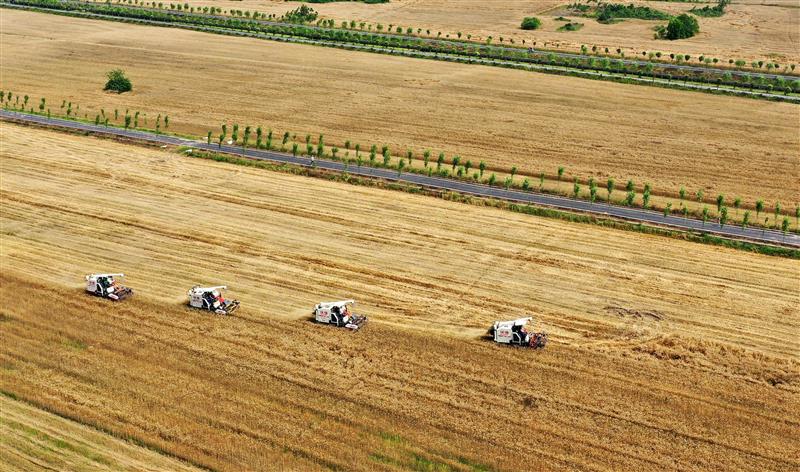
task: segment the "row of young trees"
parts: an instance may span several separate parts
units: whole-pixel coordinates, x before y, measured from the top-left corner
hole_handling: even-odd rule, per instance
[[[512,167],[501,181],[495,172],[487,172],[488,168],[486,161],[473,162],[456,155],[448,159],[443,151],[435,155],[429,149],[417,154],[409,148],[403,153],[392,152],[389,146],[372,144],[367,148],[347,140],[344,144],[344,149],[326,143],[322,134],[315,139],[307,133],[303,140],[298,140],[298,135],[287,132],[278,135],[270,128],[224,124],[217,135],[209,131],[206,137],[208,145],[216,144],[220,149],[226,144],[249,148],[290,152],[294,157],[326,158],[344,162],[346,166],[353,165],[396,169],[398,173],[408,172],[470,181],[487,185],[532,191],[537,189],[529,177],[519,176],[517,167]],[[648,182],[638,189],[633,180],[628,180],[624,187],[619,186],[612,177],[601,183],[592,177],[584,182],[574,176],[572,190],[567,196],[585,199],[593,203],[605,196],[605,202],[629,206],[639,206],[646,209],[652,208],[653,188]],[[704,225],[713,216],[720,225],[725,226],[730,220],[727,203],[723,194],[716,197],[716,213],[712,214],[708,207],[703,205],[706,201],[702,189],[689,196],[683,186],[678,193],[678,207],[673,209],[673,203],[667,202],[661,208],[665,215],[693,216],[702,219]],[[542,173],[538,174],[538,192],[567,194],[559,188],[565,174],[565,167],[559,167],[554,175],[559,184],[555,189],[546,187],[546,181],[553,179]],[[760,199],[755,202],[755,220],[750,210],[745,209],[741,219],[742,226],[751,226],[759,223],[761,214],[765,211],[764,201]],[[779,224],[784,231],[789,231],[789,219],[786,215],[781,223],[782,209],[780,202],[773,204],[773,225],[777,230]],[[738,197],[730,202],[735,210],[737,219],[743,207],[742,199]],[[800,205],[795,210],[798,231],[800,229]],[[613,196],[618,189],[624,191],[623,198],[614,200]],[[768,215],[761,226],[770,227]],[[689,202],[699,209],[690,210]],[[421,166],[413,164],[422,160]]]
[[[53,111],[46,98],[42,97],[34,108],[34,103],[28,95],[15,94],[11,91],[0,90],[0,106],[7,110],[13,110],[50,117],[57,117],[92,122],[96,125],[117,126],[127,129],[143,129],[152,130],[158,133],[169,128],[170,122],[169,116],[158,114],[154,121],[150,122],[146,113],[125,109],[124,113],[117,109],[113,109],[113,114],[102,109],[92,117],[86,109],[82,114],[79,104],[64,99],[58,108]]]
[[[232,125],[230,136],[228,125],[224,123],[215,139],[220,148],[225,143],[271,150],[278,149],[286,153],[290,148],[293,156],[326,157],[352,164],[396,169],[400,173],[405,171],[468,180],[481,183],[525,190],[534,190],[530,180],[526,176],[520,183],[517,179],[517,167],[513,167],[503,181],[499,182],[496,173],[486,175],[487,167],[485,160],[476,164],[457,155],[448,160],[444,152],[439,152],[434,161],[430,150],[422,151],[422,169],[412,164],[421,157],[409,149],[392,164],[393,153],[387,145],[380,146],[373,144],[366,150],[358,143],[345,142],[342,156],[338,147],[325,145],[324,135],[319,135],[314,143],[310,134],[305,135],[305,145],[301,148],[296,135],[285,132],[280,136],[276,136],[271,128],[264,131],[262,127]],[[614,201],[611,196],[618,188],[613,178],[608,178],[604,184],[607,202],[649,208],[653,188],[646,182],[638,193],[632,180],[628,180],[624,188],[624,199]],[[127,129],[145,128],[149,125],[147,115],[137,111],[115,109],[112,114],[102,109],[94,117],[94,125],[116,125]],[[0,90],[0,104],[4,108],[49,116],[53,115],[45,98],[41,98],[35,108],[30,96]],[[712,216],[708,207],[703,205],[702,210],[692,212],[687,203],[694,200],[699,208],[706,201],[703,191],[699,190],[690,196],[684,186],[678,192],[679,208],[672,208],[672,203],[666,203],[662,208],[665,214],[678,214],[687,217],[692,214],[703,219],[704,223]],[[598,199],[598,188],[600,184],[592,176],[584,183],[574,177],[572,192],[573,198],[586,198],[593,203]],[[63,100],[54,116],[91,121],[87,112],[80,116],[80,105]],[[760,216],[765,210],[765,203],[761,198],[754,203],[755,219],[751,219],[751,210],[745,210],[740,221],[743,226],[761,223]],[[728,207],[724,195],[717,195],[715,219],[723,226],[729,221]],[[151,126],[156,133],[169,128],[169,116],[158,114]],[[782,208],[779,201],[773,205],[774,215],[771,226],[778,228]],[[730,201],[738,216],[742,206],[742,199],[737,197]],[[545,193],[545,173],[540,173],[538,190]],[[565,167],[558,167],[555,177],[560,184],[564,176]],[[796,206],[794,213],[797,229],[800,229],[800,206]],[[788,217],[784,217],[781,226],[784,231],[789,229]],[[207,144],[212,144],[213,136],[211,130],[207,134]],[[768,215],[761,226],[770,227]],[[588,195],[581,187],[585,184],[588,188]],[[640,204],[635,200],[640,196]]]
[[[443,151],[434,157],[430,150],[422,151],[422,167],[412,164],[421,157],[408,148],[403,156],[392,153],[388,145],[372,145],[367,149],[349,140],[345,141],[343,150],[325,144],[324,136],[320,134],[315,141],[307,133],[302,149],[296,135],[288,132],[278,135],[271,129],[233,124],[230,129],[225,122],[215,140],[220,148],[225,144],[286,152],[290,151],[295,156],[327,158],[344,162],[348,165],[394,168],[400,173],[411,172],[472,181],[489,185],[528,191],[535,190],[528,176],[519,181],[515,165],[501,182],[494,172],[487,174],[488,167],[485,161],[473,162],[455,154],[448,160]],[[684,186],[678,191],[679,207],[674,209],[671,202],[662,207],[665,215],[676,214],[686,217],[693,215],[702,219],[704,225],[712,216],[708,206],[702,204],[706,201],[703,191],[699,190],[690,196]],[[624,187],[624,198],[616,200],[612,198],[615,191],[620,189],[613,178],[608,178],[603,184],[606,202],[632,206],[651,207],[652,186],[646,182],[639,192],[631,179]],[[147,128],[148,116],[137,111],[115,109],[112,114],[102,109],[94,117],[94,125],[116,125],[126,129]],[[49,116],[53,115],[45,98],[41,98],[35,108],[30,96],[0,90],[0,104],[4,108]],[[584,183],[574,176],[571,197],[584,198],[593,203],[597,201],[600,183],[591,177]],[[742,199],[738,197],[729,202],[721,194],[716,197],[716,213],[714,217],[722,227],[729,222],[728,202],[736,210],[737,218],[742,207]],[[769,215],[763,220],[762,227],[780,228],[785,232],[789,230],[789,216],[782,216],[782,205],[777,201],[773,206],[773,217],[771,226]],[[87,112],[81,118],[79,105],[63,100],[55,116],[90,121]],[[766,209],[763,199],[757,199],[754,206],[755,219],[751,219],[752,213],[747,209],[742,213],[741,226],[761,224],[760,216]],[[152,125],[156,133],[169,128],[169,116],[158,114]],[[545,188],[545,181],[550,179],[543,173],[539,173],[538,192],[565,193],[559,189]],[[555,176],[560,186],[565,174],[565,166],[557,169]],[[800,206],[795,206],[796,230],[800,230]],[[693,199],[698,207],[703,205],[702,210],[692,212],[687,204]],[[210,130],[207,134],[207,143],[211,145],[215,138]],[[588,193],[583,190],[582,185],[587,185]]]
[[[714,66],[725,65],[720,59],[702,54],[695,56],[687,54],[680,54],[672,53],[666,54],[659,51],[640,51],[640,55],[652,62],[665,62],[669,61],[679,64],[695,62],[699,65]],[[789,74],[794,73],[797,64],[780,64],[776,62],[759,60],[760,61],[752,61],[749,65],[754,69],[765,69],[770,73],[780,73],[783,66],[783,73]],[[625,51],[620,48],[613,50],[607,47],[603,48],[595,45],[591,47],[591,54],[601,57],[611,58],[615,57],[624,58],[638,59],[638,53],[627,57]],[[747,61],[740,59],[729,59],[727,65],[731,68],[740,70],[748,66]],[[589,54],[590,49],[585,45],[581,45],[580,50],[582,54]]]
[[[424,37],[457,41],[477,41],[492,45],[495,38],[491,35],[484,38],[460,32],[448,33],[438,32],[427,29],[392,24],[384,25],[380,23],[373,24],[362,21],[342,20],[338,24],[332,19],[316,19],[316,26],[366,32],[388,33],[413,37]],[[297,22],[290,18],[286,18],[288,13],[282,16],[234,9],[226,10],[214,6],[193,7],[186,3],[168,3],[139,0],[116,0],[116,4],[126,4],[174,12],[193,13],[209,15],[224,15],[236,18],[269,21],[278,21]],[[725,66],[743,69],[750,67],[755,70],[765,68],[772,73],[778,73],[783,66],[783,73],[790,74],[795,72],[796,64],[781,64],[771,60],[761,60],[747,61],[740,59],[721,60],[717,58],[706,58],[709,60],[699,59],[698,64],[719,67]],[[675,61],[689,61],[690,55],[683,54],[640,51],[633,51],[629,57],[647,57],[652,61],[659,61],[668,56]],[[592,46],[592,51],[597,54],[604,54],[613,57],[626,58],[626,53],[620,48],[614,48]],[[501,35],[497,38],[501,44],[538,46],[540,42],[533,40],[506,38]],[[561,43],[544,41],[543,47],[560,47]],[[111,0],[98,0],[98,3],[111,4]],[[586,46],[581,46],[581,52],[585,54]],[[306,18],[305,14],[301,17]]]
[[[732,201],[726,202],[725,195],[719,194],[715,198],[716,208],[716,214],[712,215],[708,206],[704,204],[699,216],[700,216],[705,226],[707,221],[713,217],[720,226],[724,226],[730,220],[729,209],[729,204],[731,204],[735,210],[738,218],[743,203],[741,197],[735,197]],[[765,229],[771,227],[778,230],[780,224],[780,228],[784,233],[788,231],[790,227],[789,217],[781,215],[783,208],[780,202],[775,202],[772,208],[773,212],[773,217],[771,226],[768,214],[763,221],[762,228]],[[757,199],[754,206],[755,219],[751,218],[752,214],[750,209],[745,209],[740,222],[743,228],[752,225],[757,225],[760,221],[761,214],[765,213],[766,207],[763,199]],[[684,213],[687,213],[683,202],[687,199],[686,189],[682,186],[679,192],[680,204]],[[797,230],[800,230],[800,206],[796,206],[794,216],[796,220]],[[702,190],[698,190],[694,195],[697,200],[698,206],[704,202],[704,196]],[[666,215],[669,209],[669,205],[664,210]]]
[[[198,13],[214,15],[224,15],[241,18],[270,21],[282,21],[292,23],[306,23],[313,22],[316,26],[328,28],[338,28],[365,31],[372,31],[411,36],[424,36],[442,38],[451,38],[451,33],[399,25],[350,20],[341,20],[338,25],[334,19],[318,19],[318,13],[310,7],[304,5],[294,10],[289,11],[280,16],[273,13],[269,14],[253,11],[234,9],[224,10],[219,7],[210,6],[197,7],[191,6],[187,3],[169,3],[140,0],[115,0],[114,4],[125,4],[142,7],[188,13]],[[452,36],[459,39],[464,38],[471,40],[473,35],[455,31]],[[360,0],[366,3],[388,3],[389,0]],[[97,3],[113,4],[111,0],[93,0]],[[325,3],[318,1],[312,1],[308,3]]]

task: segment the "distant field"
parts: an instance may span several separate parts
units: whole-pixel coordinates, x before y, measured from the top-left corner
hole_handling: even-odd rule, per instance
[[[657,191],[675,192],[684,184],[690,193],[702,188],[707,195],[739,196],[751,204],[758,198],[781,201],[789,209],[796,200],[796,183],[800,178],[797,150],[800,146],[796,125],[800,110],[794,105],[551,76],[519,71],[400,58],[183,31],[4,10],[1,20],[3,42],[0,87],[19,93],[46,96],[56,108],[63,98],[81,104],[82,113],[131,109],[148,113],[150,124],[157,113],[170,114],[173,130],[202,136],[210,129],[217,133],[223,120],[296,133],[301,143],[306,133],[324,133],[327,142],[343,148],[346,139],[363,146],[387,144],[397,153],[411,147],[419,154],[426,148],[478,162],[485,159],[490,168],[504,170],[516,165],[521,173],[554,175],[558,166],[566,166],[566,179],[613,176],[618,181],[650,182]],[[134,93],[117,96],[101,92],[105,72],[122,66],[134,80]]]
[[[800,450],[793,434],[800,424],[798,393],[798,261],[453,203],[435,199],[183,157],[168,152],[1,123],[0,182],[3,269],[0,284],[0,390],[213,469],[482,470],[554,469],[709,470],[721,462],[740,470],[786,470],[799,467]],[[498,347],[479,339],[491,320],[532,313],[550,333],[552,343],[540,352]],[[360,333],[343,332],[309,322],[313,302],[351,296],[372,320]],[[226,283],[243,304],[236,317],[223,318],[183,308],[185,290],[194,283]],[[102,270],[123,270],[137,293],[118,305],[83,294],[82,274]]]
[[[168,458],[156,452],[119,439],[76,422],[42,410],[4,395],[0,395],[0,462],[5,472],[40,470],[101,471],[136,471],[149,470],[194,471],[201,470],[177,460]],[[7,369],[12,365],[4,360],[2,368]]]
[[[630,20],[610,25],[602,25],[591,19],[581,20],[585,25],[579,32],[560,32],[556,30],[564,24],[554,20],[559,16],[577,18],[566,13],[563,8],[572,1],[495,0],[488,2],[481,0],[393,0],[387,4],[369,5],[358,2],[341,2],[311,5],[325,18],[362,21],[426,29],[454,36],[459,31],[483,38],[491,35],[496,39],[500,37],[559,44],[564,47],[577,49],[583,44],[632,51],[658,51],[710,56],[722,59],[743,59],[747,60],[770,59],[785,63],[800,61],[800,9],[796,1],[787,0],[734,2],[721,18],[700,18],[701,34],[693,38],[674,42],[653,39],[653,26],[666,22]],[[227,0],[190,0],[188,4],[280,14],[297,6],[294,2],[262,0],[231,1]],[[679,13],[691,9],[695,4],[679,2],[630,1],[624,0],[616,3],[636,3],[673,13]],[[542,28],[535,31],[522,31],[519,27],[524,16],[538,16],[543,22]]]

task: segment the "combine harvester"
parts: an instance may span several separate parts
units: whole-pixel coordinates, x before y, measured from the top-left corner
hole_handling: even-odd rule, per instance
[[[528,329],[528,323],[532,323],[532,316],[515,320],[507,321],[496,321],[488,332],[494,341],[498,343],[535,348],[533,349],[542,348],[546,345],[548,337],[546,332],[530,332]]]
[[[349,306],[355,304],[355,300],[345,300],[336,302],[324,302],[317,305],[314,309],[313,313],[316,322],[334,325],[338,327],[343,327],[354,330],[357,330],[368,321],[366,316],[354,314],[350,312]]]
[[[188,291],[188,304],[190,307],[209,311],[223,315],[231,315],[239,306],[240,302],[237,300],[225,300],[222,296],[220,291],[228,288],[225,286],[203,287],[195,286]]]
[[[90,274],[85,277],[86,283],[86,291],[96,296],[117,301],[122,300],[132,295],[133,291],[130,288],[117,284],[115,277],[123,278],[125,274],[119,273],[112,274]]]

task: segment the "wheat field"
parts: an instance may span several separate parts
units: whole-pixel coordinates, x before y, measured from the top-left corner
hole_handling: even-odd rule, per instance
[[[543,172],[553,179],[559,166],[566,167],[565,180],[613,177],[620,185],[631,178],[640,186],[649,181],[655,193],[675,194],[684,185],[691,196],[700,189],[710,198],[723,193],[729,202],[739,196],[751,208],[757,199],[765,199],[768,209],[776,200],[791,210],[797,203],[797,183],[800,179],[800,136],[795,129],[800,113],[795,105],[629,85],[487,67],[447,63],[215,35],[165,28],[148,27],[6,10],[0,18],[0,89],[30,96],[34,109],[43,96],[54,113],[63,113],[62,100],[72,102],[79,116],[92,120],[103,108],[111,117],[116,108],[123,117],[126,109],[143,112],[140,123],[152,128],[157,115],[170,115],[170,131],[206,137],[206,132],[220,133],[220,125],[227,121],[229,137],[233,123],[271,128],[280,136],[285,131],[294,133],[303,150],[305,134],[323,134],[327,143],[343,149],[346,141],[361,144],[364,154],[371,144],[388,145],[397,156],[412,148],[418,160],[424,149],[445,152],[448,159],[457,154],[475,166],[485,160],[490,170],[507,172],[512,166],[535,179]],[[133,92],[119,95],[102,92],[106,71],[121,66],[134,82]]]
[[[0,390],[33,405],[177,457],[188,464],[222,470],[285,469],[413,470],[644,470],[785,470],[800,467],[798,381],[799,261],[523,215],[403,193],[190,158],[166,151],[2,123],[0,127],[0,238]],[[548,348],[536,352],[495,346],[481,337],[492,320],[521,316],[530,312],[551,335]],[[345,332],[310,322],[314,302],[351,297],[371,320],[360,333]],[[185,308],[185,290],[196,284],[224,283],[243,304],[234,317],[218,317]],[[119,305],[84,295],[81,283],[85,272],[124,271],[135,296]]]
[[[573,1],[535,0],[393,0],[383,4],[366,4],[359,2],[338,2],[311,5],[323,18],[335,20],[337,25],[344,21],[363,21],[386,28],[390,25],[426,30],[455,38],[458,32],[483,40],[491,35],[496,43],[501,36],[507,41],[513,38],[518,44],[523,40],[576,51],[583,45],[623,49],[627,55],[639,55],[643,51],[658,51],[720,58],[726,65],[728,59],[773,60],[783,65],[800,62],[800,32],[797,27],[800,17],[800,9],[793,0],[762,0],[734,1],[726,7],[726,14],[717,18],[699,18],[700,34],[678,42],[653,39],[653,27],[667,22],[629,19],[613,24],[600,24],[595,19],[576,16],[565,7]],[[187,2],[191,6],[214,6],[223,9],[251,10],[279,16],[298,6],[279,0],[195,0]],[[686,2],[638,0],[621,2],[611,2],[646,6],[675,15],[686,12],[696,5]],[[543,26],[533,32],[520,29],[522,19],[529,16],[539,17]],[[555,19],[562,16],[585,25],[577,32],[557,31],[565,23]]]
[[[39,470],[104,471],[137,471],[146,470],[195,471],[199,469],[140,446],[136,446],[105,433],[27,404],[4,395],[0,395],[0,462],[5,472]]]

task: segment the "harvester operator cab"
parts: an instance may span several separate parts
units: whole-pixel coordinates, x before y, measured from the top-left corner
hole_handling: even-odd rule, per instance
[[[224,302],[224,298],[223,298],[218,290],[212,290],[210,291],[204,292],[202,297],[204,304],[204,308],[211,310],[219,307]]]
[[[117,284],[115,277],[124,277],[124,274],[118,273],[113,274],[90,274],[85,277],[86,283],[85,290],[97,296],[114,300],[120,300],[129,296],[132,294],[132,290],[126,287]]]
[[[239,304],[238,300],[225,300],[221,294],[221,290],[226,289],[226,286],[209,287],[202,287],[196,286],[191,288],[188,293],[189,303],[190,307],[211,311],[220,314],[231,314],[238,308]]]
[[[355,330],[359,329],[361,325],[367,321],[367,317],[358,315],[351,312],[350,305],[356,304],[354,300],[345,300],[337,302],[324,302],[315,306],[313,313],[315,321],[320,323],[331,324],[340,327],[344,327]]]
[[[331,315],[337,325],[340,325],[348,320],[351,315],[348,303],[343,305],[336,305],[331,308]]]
[[[99,276],[96,280],[97,290],[102,293],[106,293],[114,284],[114,280],[112,276]]]
[[[493,340],[498,343],[522,346],[527,346],[536,348],[543,347],[546,343],[548,335],[544,332],[531,332],[528,327],[532,320],[532,316],[515,320],[507,321],[496,321],[490,329],[489,333]]]

